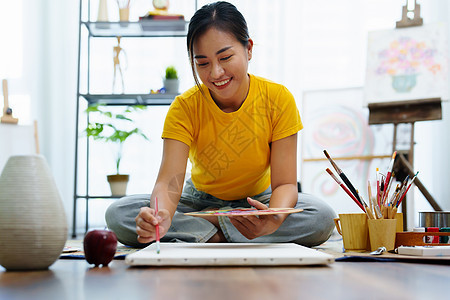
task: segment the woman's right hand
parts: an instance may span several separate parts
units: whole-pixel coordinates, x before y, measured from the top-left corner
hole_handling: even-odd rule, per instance
[[[159,229],[160,237],[163,237],[167,232],[170,226],[171,222],[169,211],[166,209],[159,209],[157,216],[154,209],[149,207],[142,207],[138,215],[135,219],[136,223],[137,240],[141,243],[149,243],[156,240],[156,225],[160,224],[159,225]]]

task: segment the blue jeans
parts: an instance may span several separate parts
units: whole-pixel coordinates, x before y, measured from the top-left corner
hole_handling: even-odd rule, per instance
[[[273,233],[250,240],[244,237],[231,223],[227,216],[218,216],[220,228],[228,242],[241,243],[273,243],[292,242],[306,246],[316,246],[326,241],[330,236],[334,228],[335,213],[330,206],[321,200],[309,194],[299,193],[296,207],[304,210],[299,213],[290,214],[285,220],[278,230]],[[250,208],[246,199],[228,201],[222,200],[203,192],[197,190],[190,179],[187,180],[176,211],[173,217],[171,226],[165,236],[161,238],[161,242],[184,242],[201,243],[206,242],[220,230],[203,218],[187,216],[183,213],[198,211],[210,208],[218,209],[241,208]],[[115,232],[119,241],[124,244],[134,247],[144,247],[149,244],[142,244],[137,241],[135,218],[138,214],[141,207],[150,205],[150,194],[126,196],[116,201],[109,206],[105,216],[108,227]],[[251,197],[267,205],[268,206],[271,194],[270,186],[265,192]]]

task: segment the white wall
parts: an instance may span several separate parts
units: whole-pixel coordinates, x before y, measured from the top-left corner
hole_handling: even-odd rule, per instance
[[[447,150],[450,145],[450,137],[449,133],[450,125],[450,103],[446,101],[442,103],[442,120],[427,122],[421,122],[416,124],[416,133],[415,162],[415,167],[420,173],[420,178],[428,190],[444,210],[450,210],[450,199],[448,196],[450,193],[450,186],[448,183],[448,171],[450,167],[450,158]],[[450,32],[450,2],[443,0],[435,1],[422,1],[423,15],[424,21],[446,22],[449,34]],[[415,199],[416,211],[431,211],[433,210],[420,193],[416,191]]]
[[[68,1],[46,0],[30,1],[24,0],[24,16],[25,29],[24,43],[25,57],[24,55],[26,77],[30,87],[32,118],[38,120],[41,153],[45,156],[50,166],[62,197],[69,221],[71,221],[73,184],[75,125],[75,108],[77,73],[77,48],[78,32],[77,28],[78,20],[78,1]]]

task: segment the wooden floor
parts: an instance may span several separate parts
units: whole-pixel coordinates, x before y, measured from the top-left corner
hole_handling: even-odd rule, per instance
[[[58,261],[45,271],[19,272],[6,271],[0,266],[0,299],[162,299],[166,300],[183,299],[231,299],[235,300],[242,299],[274,299],[278,300],[291,299],[430,299],[434,297],[447,298],[450,279],[450,267],[445,265],[383,262],[337,262],[325,267],[196,267],[184,268],[130,268],[121,260],[115,260],[106,268],[93,268],[84,260],[65,260]]]

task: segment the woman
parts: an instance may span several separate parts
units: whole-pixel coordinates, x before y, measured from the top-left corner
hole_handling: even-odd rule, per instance
[[[155,229],[158,224],[162,242],[293,242],[308,246],[318,245],[328,239],[333,229],[334,213],[330,207],[320,200],[310,195],[297,193],[297,132],[303,128],[293,95],[284,86],[247,73],[248,63],[252,57],[253,42],[249,37],[246,21],[240,12],[233,5],[226,2],[217,2],[204,6],[194,14],[190,22],[187,37],[188,52],[196,85],[175,99],[167,114],[162,135],[164,142],[163,155],[159,173],[151,195],[138,195],[125,197],[114,203],[107,209],[106,220],[109,228],[115,232],[121,243],[142,248],[156,239]],[[277,208],[303,208],[303,212],[289,215],[243,216],[237,217],[211,216],[202,218],[186,216],[185,212],[253,206],[258,209]],[[182,189],[188,157],[192,163],[191,177]],[[158,198],[159,212],[155,214],[154,205]]]

